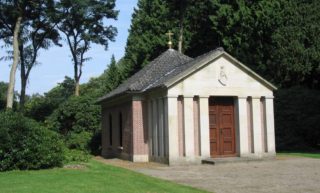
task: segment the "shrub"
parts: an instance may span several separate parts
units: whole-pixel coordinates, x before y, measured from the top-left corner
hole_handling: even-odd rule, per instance
[[[86,151],[79,150],[75,149],[71,149],[65,148],[64,153],[64,162],[65,164],[75,162],[87,162],[90,158],[91,157],[89,153]]]
[[[298,87],[287,89],[282,89],[277,91],[275,99],[275,120],[276,134],[277,150],[312,150],[312,148],[320,149],[320,128],[319,124],[320,116],[320,91],[304,88]]]
[[[90,146],[92,144],[92,138],[95,134],[99,132],[100,128],[100,107],[97,105],[95,105],[93,99],[89,97],[71,97],[65,102],[60,105],[58,109],[55,110],[48,120],[48,126],[49,128],[58,132],[64,136],[67,146],[74,149],[91,151],[92,148]]]
[[[85,131],[81,131],[83,132],[77,133],[73,132],[69,134],[66,138],[66,144],[69,149],[76,149],[84,151],[87,151],[89,148],[89,143],[92,137],[92,134],[88,132]]]
[[[47,98],[40,95],[35,95],[25,104],[24,115],[33,119],[40,122],[44,122],[46,118],[47,117],[51,114],[56,106]]]
[[[0,171],[19,169],[23,170],[28,169],[41,169],[62,166],[63,158],[63,142],[59,138],[58,134],[45,128],[41,127],[38,123],[31,119],[24,117],[22,114],[9,111],[5,112],[0,112]]]

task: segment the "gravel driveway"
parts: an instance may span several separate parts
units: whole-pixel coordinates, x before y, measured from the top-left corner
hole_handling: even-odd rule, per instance
[[[218,193],[320,193],[320,159],[286,157],[285,157],[280,157],[275,160],[263,161],[256,161],[244,163],[231,163],[216,165],[177,166],[168,167],[137,168],[136,171],[156,177],[199,188]]]

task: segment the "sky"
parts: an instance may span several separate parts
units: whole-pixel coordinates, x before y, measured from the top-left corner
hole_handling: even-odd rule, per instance
[[[133,11],[137,4],[137,0],[116,0],[116,9],[120,11],[117,21],[108,20],[107,25],[113,24],[112,25],[118,28],[118,34],[114,42],[109,42],[108,50],[105,50],[103,46],[92,44],[92,48],[86,53],[86,57],[91,57],[90,61],[86,62],[83,68],[83,73],[80,82],[83,83],[88,82],[91,77],[96,77],[103,73],[110,61],[112,54],[115,55],[116,60],[118,60],[123,56],[128,35],[128,31],[131,23],[131,18]],[[63,81],[65,76],[73,77],[73,66],[70,51],[67,45],[64,42],[63,47],[52,47],[48,50],[40,50],[40,54],[38,58],[39,65],[34,67],[31,72],[27,89],[27,94],[29,95],[37,93],[42,94],[50,90],[59,83]],[[9,80],[10,67],[11,61],[0,61],[0,81],[8,82]],[[20,71],[17,69],[16,78],[15,90],[20,91]],[[0,51],[1,57],[5,50],[1,49]]]

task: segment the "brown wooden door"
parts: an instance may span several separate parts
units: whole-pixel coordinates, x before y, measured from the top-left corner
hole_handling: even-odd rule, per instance
[[[209,107],[210,141],[210,153],[212,157],[216,157],[235,156],[235,140],[234,117],[234,103],[232,97],[210,97],[209,102]]]

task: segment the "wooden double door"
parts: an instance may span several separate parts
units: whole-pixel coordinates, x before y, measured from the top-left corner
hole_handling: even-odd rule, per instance
[[[231,97],[209,97],[209,111],[210,145],[210,153],[211,157],[221,157],[236,156],[235,148],[236,150],[235,143],[235,137],[234,114],[234,99]]]

